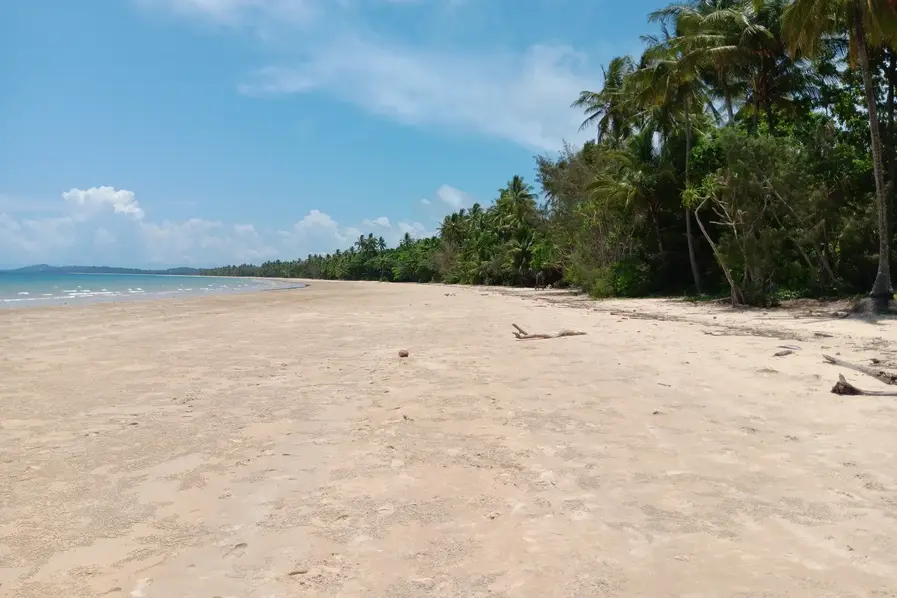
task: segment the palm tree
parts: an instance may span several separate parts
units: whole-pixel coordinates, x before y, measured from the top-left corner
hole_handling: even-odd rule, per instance
[[[606,69],[602,67],[604,81],[602,90],[598,92],[585,90],[581,92],[579,98],[572,103],[571,107],[583,109],[587,117],[582,123],[580,131],[595,126],[599,129],[596,138],[599,143],[607,139],[611,145],[617,147],[632,133],[632,121],[624,90],[626,78],[636,69],[630,56],[614,57]]]
[[[500,195],[496,203],[496,208],[503,225],[513,230],[529,226],[532,224],[537,208],[535,198],[532,187],[526,183],[522,177],[515,175],[505,188],[500,190]]]
[[[457,213],[453,213],[445,216],[442,223],[438,229],[440,236],[448,243],[460,244],[464,234],[464,225],[462,217]]]
[[[659,199],[659,191],[665,185],[675,185],[675,174],[672,167],[658,150],[653,141],[654,132],[650,129],[644,129],[630,139],[627,151],[611,152],[607,157],[617,163],[616,168],[603,171],[589,187],[590,192],[597,198],[620,201],[626,206],[636,205],[641,212],[647,213],[656,238],[660,259],[664,260],[666,254],[661,233],[659,215],[662,209]]]
[[[890,273],[889,255],[890,249],[887,192],[884,179],[881,136],[876,101],[877,91],[870,66],[868,45],[884,38],[890,39],[897,31],[897,7],[872,0],[794,0],[784,14],[784,28],[793,51],[801,51],[810,56],[818,55],[823,47],[823,41],[830,36],[847,33],[849,37],[849,57],[852,65],[859,64],[864,84],[869,123],[878,220],[879,252],[877,273],[870,296],[877,312],[886,312],[893,295]]]
[[[770,134],[775,132],[774,107],[793,112],[802,98],[815,95],[816,87],[808,71],[806,62],[787,51],[782,30],[783,16],[789,0],[758,0],[752,4],[746,4],[738,13],[741,22],[739,28],[739,45],[747,71],[749,94],[746,104],[751,107],[755,132],[760,112],[765,111]]]
[[[665,22],[672,21],[676,24],[676,36],[686,43],[687,50],[705,69],[702,76],[724,101],[728,118],[727,125],[734,125],[735,115],[733,98],[744,86],[742,75],[739,71],[743,60],[741,45],[744,33],[752,30],[749,22],[740,15],[740,10],[746,6],[745,0],[694,0],[685,4],[674,4],[649,14],[649,20]]]
[[[683,39],[670,35],[663,17],[652,15],[651,20],[662,19],[662,37],[646,36],[646,40],[650,45],[642,61],[644,66],[633,76],[633,81],[637,82],[641,105],[660,106],[668,113],[679,117],[683,126],[686,144],[685,153],[685,187],[690,187],[690,157],[693,141],[692,118],[697,114],[701,114],[710,103],[706,86],[701,77],[700,65],[695,56],[686,52],[687,46]],[[693,219],[692,209],[686,205],[684,209],[689,259],[696,292],[702,294],[701,277],[694,246]]]

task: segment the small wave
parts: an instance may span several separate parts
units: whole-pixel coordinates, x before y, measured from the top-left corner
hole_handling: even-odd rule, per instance
[[[8,298],[0,300],[0,302],[5,303],[10,303],[29,302],[46,300],[52,297],[28,297]]]
[[[18,292],[17,294],[21,296],[27,296],[31,294],[28,292]]]

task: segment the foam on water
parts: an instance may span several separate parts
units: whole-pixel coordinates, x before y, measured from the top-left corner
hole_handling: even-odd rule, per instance
[[[77,304],[101,301],[116,301],[142,299],[182,297],[197,295],[220,294],[302,287],[302,283],[294,283],[264,279],[224,279],[208,277],[191,277],[144,275],[92,274],[21,274],[0,272],[0,307],[23,307],[37,305]]]

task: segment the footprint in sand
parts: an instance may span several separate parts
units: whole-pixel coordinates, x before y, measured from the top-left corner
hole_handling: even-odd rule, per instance
[[[235,544],[233,547],[226,551],[223,557],[233,557],[237,558],[242,557],[245,553],[248,543],[242,543]]]

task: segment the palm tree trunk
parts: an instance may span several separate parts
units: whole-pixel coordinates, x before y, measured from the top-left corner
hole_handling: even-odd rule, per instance
[[[687,242],[690,264],[697,295],[702,295],[702,290],[701,279],[695,252],[692,228],[692,210],[686,207],[685,212]],[[690,117],[689,112],[690,108],[688,98],[686,98],[684,104],[685,116],[684,114],[685,126],[686,145],[685,168],[685,179],[686,189],[690,184],[690,155],[692,143],[692,137],[690,125]]]
[[[657,242],[659,254],[662,262],[666,262],[666,253],[662,237],[657,211],[653,208],[649,210]]]
[[[757,95],[757,86],[755,81],[753,92],[753,96],[750,100],[753,106],[752,123],[751,133],[756,136],[758,133],[760,104]]]
[[[895,106],[894,98],[895,88],[895,77],[897,77],[897,53],[893,50],[888,49],[887,52],[889,59],[887,71],[887,101],[886,99],[888,128],[891,138],[893,139],[894,114]]]
[[[858,58],[861,68],[865,88],[870,129],[871,143],[878,215],[879,257],[877,274],[870,294],[876,311],[882,312],[887,311],[889,303],[893,296],[893,289],[891,284],[889,258],[890,246],[887,202],[882,163],[882,150],[874,84],[870,67],[867,49],[862,0],[853,0],[854,16],[854,28]]]
[[[730,90],[726,87],[725,94],[725,102],[727,111],[728,119],[727,126],[735,126],[735,117],[733,105],[733,101]]]
[[[752,134],[756,136],[758,134],[759,120],[759,102],[755,101],[753,103],[752,126],[751,128]]]
[[[724,98],[728,117],[727,126],[734,126],[735,122],[735,118],[731,90],[728,84],[728,79],[726,75],[722,73],[721,78],[722,87],[724,91]]]
[[[893,216],[894,193],[897,188],[897,136],[895,132],[894,114],[895,110],[895,77],[897,77],[897,54],[891,49],[886,49],[889,59],[887,71],[887,98],[886,102],[887,118],[887,142],[884,149],[887,153],[888,189],[887,197],[888,203],[887,209],[889,217]]]

